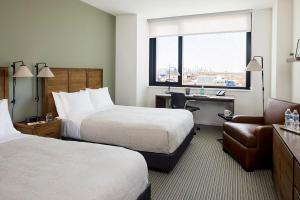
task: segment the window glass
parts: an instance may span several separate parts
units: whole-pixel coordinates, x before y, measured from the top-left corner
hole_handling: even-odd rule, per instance
[[[165,37],[157,38],[156,41],[156,82],[178,82],[178,38],[177,36],[174,36],[170,37]]]
[[[246,49],[247,41],[247,36],[245,32],[237,32],[233,33],[225,33],[207,34],[184,36],[183,39],[183,51],[182,56],[183,60],[182,69],[182,85],[206,86],[223,87],[246,87],[246,74],[245,70],[247,53]]]

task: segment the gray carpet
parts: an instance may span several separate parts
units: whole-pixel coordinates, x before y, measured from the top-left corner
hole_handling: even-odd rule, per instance
[[[271,170],[259,170],[252,172],[245,172],[238,163],[222,150],[222,144],[216,140],[221,137],[221,129],[216,127],[202,126],[200,131],[194,138],[191,144],[181,158],[171,173],[167,174],[153,171],[149,171],[150,177],[150,181],[152,185],[152,200],[187,200],[191,199],[212,200],[272,200],[277,199],[272,180]]]

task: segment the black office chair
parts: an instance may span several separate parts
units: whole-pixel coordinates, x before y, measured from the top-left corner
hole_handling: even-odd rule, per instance
[[[187,104],[190,102],[196,101],[194,100],[187,100],[185,94],[183,93],[178,93],[172,92],[171,95],[171,107],[174,109],[184,109],[188,110],[193,113],[201,109],[200,108],[193,106]],[[200,128],[195,126],[196,130],[200,130]]]

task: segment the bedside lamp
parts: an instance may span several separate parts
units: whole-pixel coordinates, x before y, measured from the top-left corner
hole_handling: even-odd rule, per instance
[[[24,63],[23,61],[15,61],[17,62],[13,62],[11,66],[13,69],[13,98],[11,102],[13,104],[12,109],[12,120],[14,117],[14,107],[16,103],[16,93],[15,95],[16,87],[16,78],[28,78],[33,77],[33,75],[29,69]],[[21,64],[17,69],[16,66],[19,63],[21,63]]]
[[[254,56],[252,60],[249,63],[246,68],[246,71],[261,71],[262,73],[262,86],[263,102],[263,113],[264,111],[264,79],[263,62],[263,57],[261,56]],[[256,58],[260,58],[261,60],[261,64],[258,62]]]
[[[31,118],[33,119],[31,120],[37,119],[34,121],[38,121],[39,119],[39,99],[40,101],[39,92],[39,78],[50,78],[55,77],[51,70],[50,69],[47,65],[47,64],[43,62],[41,63],[36,63],[35,67],[36,73],[36,95],[35,99],[37,108],[36,111],[36,116]],[[39,65],[44,65],[43,67],[39,72]]]

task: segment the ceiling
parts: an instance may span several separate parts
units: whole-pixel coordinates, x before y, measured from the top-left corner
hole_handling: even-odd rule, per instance
[[[147,18],[155,18],[177,16],[198,14],[231,11],[237,10],[256,9],[267,8],[271,8],[274,0],[80,0],[95,7],[114,15],[131,14],[139,14]]]

